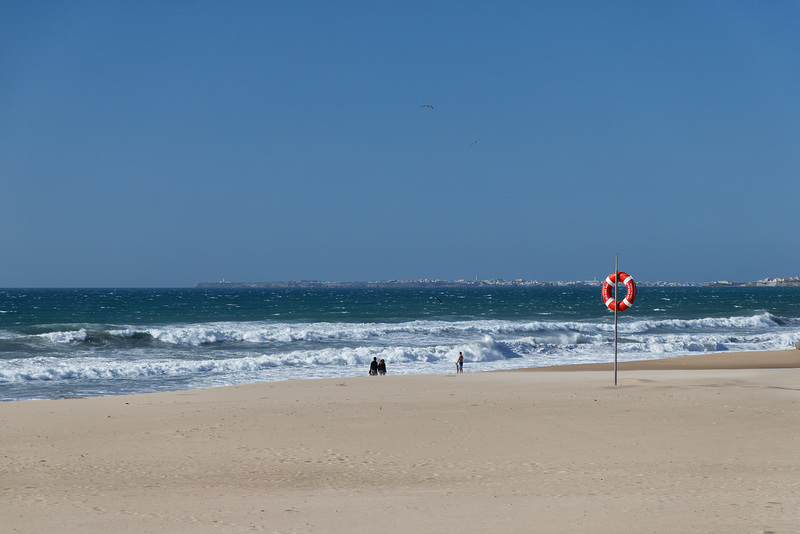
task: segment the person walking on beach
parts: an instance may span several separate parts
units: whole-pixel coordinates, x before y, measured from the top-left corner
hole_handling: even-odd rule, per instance
[[[386,374],[386,366],[385,361],[383,358],[378,364],[377,368],[379,375],[383,376],[384,375]]]
[[[456,364],[457,369],[457,373],[463,373],[463,356],[462,352],[459,352],[459,356],[457,361]]]
[[[378,363],[376,357],[374,357],[373,360],[370,365],[370,370],[369,372],[370,376],[376,376],[378,373]]]

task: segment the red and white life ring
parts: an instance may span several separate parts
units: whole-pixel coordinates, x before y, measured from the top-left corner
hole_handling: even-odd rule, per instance
[[[635,300],[637,288],[633,278],[628,274],[624,272],[617,272],[609,275],[604,282],[602,288],[602,297],[605,304],[610,310],[623,311],[631,307]],[[613,289],[615,282],[624,283],[626,287],[626,297],[621,301],[615,301]]]

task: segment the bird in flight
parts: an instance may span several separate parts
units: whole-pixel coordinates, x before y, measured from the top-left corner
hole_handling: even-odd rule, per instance
[[[476,140],[472,142],[469,146],[471,146],[475,145],[478,141],[480,139],[474,139]]]
[[[429,105],[422,105],[419,107],[424,108],[428,108],[433,109],[433,106]]]

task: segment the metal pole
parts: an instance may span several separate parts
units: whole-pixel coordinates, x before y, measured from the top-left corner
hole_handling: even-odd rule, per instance
[[[618,314],[617,307],[618,309],[617,281],[618,283],[618,252],[615,256],[614,301],[615,299],[614,314],[614,362],[614,384],[617,385],[617,356],[618,352],[617,350]]]

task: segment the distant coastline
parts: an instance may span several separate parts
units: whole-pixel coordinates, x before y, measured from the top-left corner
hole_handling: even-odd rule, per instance
[[[457,280],[453,281],[433,279],[373,281],[321,281],[305,280],[266,282],[233,282],[224,280],[217,282],[200,282],[195,285],[196,288],[207,288],[218,289],[222,288],[299,289],[399,289],[404,288],[411,289],[487,287],[495,288],[502,287],[518,288],[525,287],[599,287],[603,280],[569,281],[511,280],[492,279],[488,280]],[[750,282],[737,282],[721,281],[700,283],[696,282],[665,282],[637,281],[637,285],[644,287],[800,287],[800,277],[783,277],[781,278],[771,278]]]
[[[422,288],[440,288],[491,287],[551,287],[574,286],[600,286],[603,281],[548,282],[542,281],[508,280],[459,280],[453,281],[425,279],[421,280],[356,281],[312,281],[306,280],[270,282],[232,282],[226,281],[197,283],[196,288],[228,288],[311,289],[315,288],[326,289],[366,289],[373,288],[380,289],[403,288],[413,289]]]
[[[756,281],[748,282],[738,282],[720,281],[707,283],[706,286],[713,287],[800,287],[800,277],[777,277],[775,278],[768,278]]]

